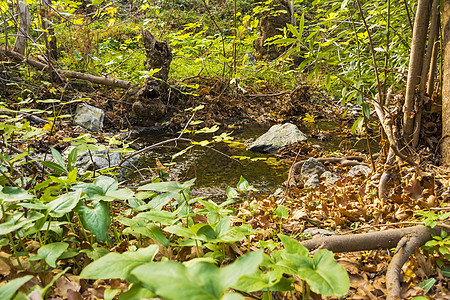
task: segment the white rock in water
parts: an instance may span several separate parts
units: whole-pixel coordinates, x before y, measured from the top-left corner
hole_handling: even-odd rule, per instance
[[[299,130],[297,126],[290,123],[286,123],[281,125],[275,125],[270,128],[268,132],[257,138],[247,149],[251,151],[265,153],[275,152],[279,147],[297,142],[305,141],[307,140],[307,136]]]

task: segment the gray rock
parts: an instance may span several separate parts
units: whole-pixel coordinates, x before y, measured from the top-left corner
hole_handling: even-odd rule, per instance
[[[247,149],[248,150],[256,152],[267,153],[275,152],[279,147],[301,141],[307,141],[307,136],[299,130],[297,126],[290,123],[286,123],[281,125],[275,125],[270,128],[268,132],[257,138]]]
[[[324,172],[328,171],[327,167],[325,166],[320,162],[313,158],[309,158],[302,166],[301,171],[301,176],[303,180],[307,180],[314,175],[321,176]]]
[[[330,184],[335,184],[340,178],[339,176],[334,174],[329,171],[326,171],[319,176],[326,179],[324,180]]]
[[[372,173],[372,169],[368,166],[364,165],[355,165],[349,170],[348,175],[349,177],[353,177],[359,175],[363,175],[366,177]]]
[[[319,175],[317,175],[315,174],[308,178],[304,185],[304,188],[313,187],[313,188],[320,184],[320,180]]]
[[[122,157],[121,153],[108,151],[109,150],[103,150],[101,151],[97,151],[91,152],[92,156],[92,160],[88,152],[85,152],[78,155],[78,159],[76,165],[79,169],[88,170],[94,170],[94,162],[96,171],[97,170],[111,167],[117,165],[121,161]]]
[[[100,131],[103,126],[104,114],[103,110],[90,105],[82,104],[77,106],[76,112],[74,118],[74,124],[79,125],[90,131]]]

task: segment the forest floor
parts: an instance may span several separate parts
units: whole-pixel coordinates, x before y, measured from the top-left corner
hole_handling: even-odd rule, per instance
[[[368,177],[363,174],[352,175],[348,174],[351,167],[330,163],[327,167],[341,178],[336,183],[330,184],[324,181],[314,188],[304,188],[301,180],[296,186],[282,185],[283,192],[264,197],[253,194],[249,200],[236,205],[237,214],[231,221],[236,225],[247,223],[263,233],[251,235],[248,246],[247,241],[230,246],[231,256],[240,256],[249,250],[255,250],[263,245],[279,246],[278,232],[302,240],[318,236],[339,235],[406,227],[417,224],[420,217],[416,212],[425,208],[448,209],[449,194],[445,191],[449,184],[448,173],[433,163],[423,162],[420,168],[409,168],[403,165],[396,169],[396,178],[389,184],[392,191],[388,203],[381,203],[377,195],[377,189],[383,168],[384,159],[382,153],[373,153],[375,169]],[[324,140],[335,134],[350,135],[350,129],[354,116],[342,117],[344,109],[322,92],[310,91],[310,87],[300,86],[295,90],[275,92],[263,87],[258,90],[243,91],[214,78],[195,78],[193,83],[198,83],[197,97],[187,97],[182,102],[172,105],[167,120],[170,125],[166,130],[177,132],[193,115],[184,109],[204,105],[204,109],[197,111],[195,119],[203,120],[205,126],[243,124],[250,122],[271,123],[291,122],[297,124],[308,121],[303,119],[309,114],[309,123],[323,119],[335,120],[338,126],[329,132],[318,129],[314,134]],[[392,249],[335,254],[337,261],[346,269],[350,277],[351,288],[345,299],[383,299],[386,294],[386,269],[394,254]],[[429,299],[449,299],[448,280],[448,261],[444,261],[440,269],[436,264],[443,256],[418,248],[415,253],[402,268],[402,298],[408,299],[424,295]],[[67,292],[77,285],[84,300],[102,298],[106,288],[126,289],[126,282],[111,280],[98,280],[92,283],[78,279],[76,275],[66,274],[66,281],[49,292],[52,299],[79,299]],[[116,131],[128,128],[127,113],[128,104],[124,103],[119,92],[89,92],[89,103],[104,109],[106,114],[105,131]],[[274,156],[292,164],[310,157],[317,158],[363,156],[365,165],[372,166],[369,153],[365,151],[335,149],[327,152],[308,143],[297,143],[283,148]],[[73,127],[68,122],[60,122],[41,146],[59,145],[60,150],[68,145],[61,141],[69,135],[73,137],[85,131]],[[274,294],[274,299],[301,299],[301,280],[297,279],[295,293]],[[275,213],[280,204],[287,208],[288,216],[281,216]],[[49,90],[41,87],[38,97],[48,97]],[[377,127],[370,127],[368,135],[376,136]],[[92,134],[100,142],[104,141],[101,134]],[[116,245],[115,250],[124,250],[127,245]],[[14,272],[10,269],[0,272],[3,276]],[[67,113],[71,113],[73,106],[64,106]],[[319,295],[312,294],[312,299],[322,299]],[[44,104],[36,104],[36,108],[42,108]],[[192,252],[185,259],[194,257]]]

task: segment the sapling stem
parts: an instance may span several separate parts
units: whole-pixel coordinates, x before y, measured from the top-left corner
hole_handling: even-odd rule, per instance
[[[13,250],[14,255],[18,263],[18,265],[23,271],[24,269],[21,263],[16,249],[16,245],[15,244],[11,233],[9,233],[8,236],[9,237],[11,246]],[[2,206],[3,208],[3,205]]]

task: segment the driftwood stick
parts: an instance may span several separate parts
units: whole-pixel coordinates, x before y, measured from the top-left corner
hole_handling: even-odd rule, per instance
[[[70,78],[84,80],[94,83],[113,87],[117,87],[126,89],[132,86],[132,83],[128,81],[103,77],[72,71],[68,71],[60,69],[53,69],[63,78]],[[4,48],[0,46],[0,52],[5,55],[17,61],[22,61],[39,70],[43,70],[50,69],[48,65],[27,57],[21,54]]]

